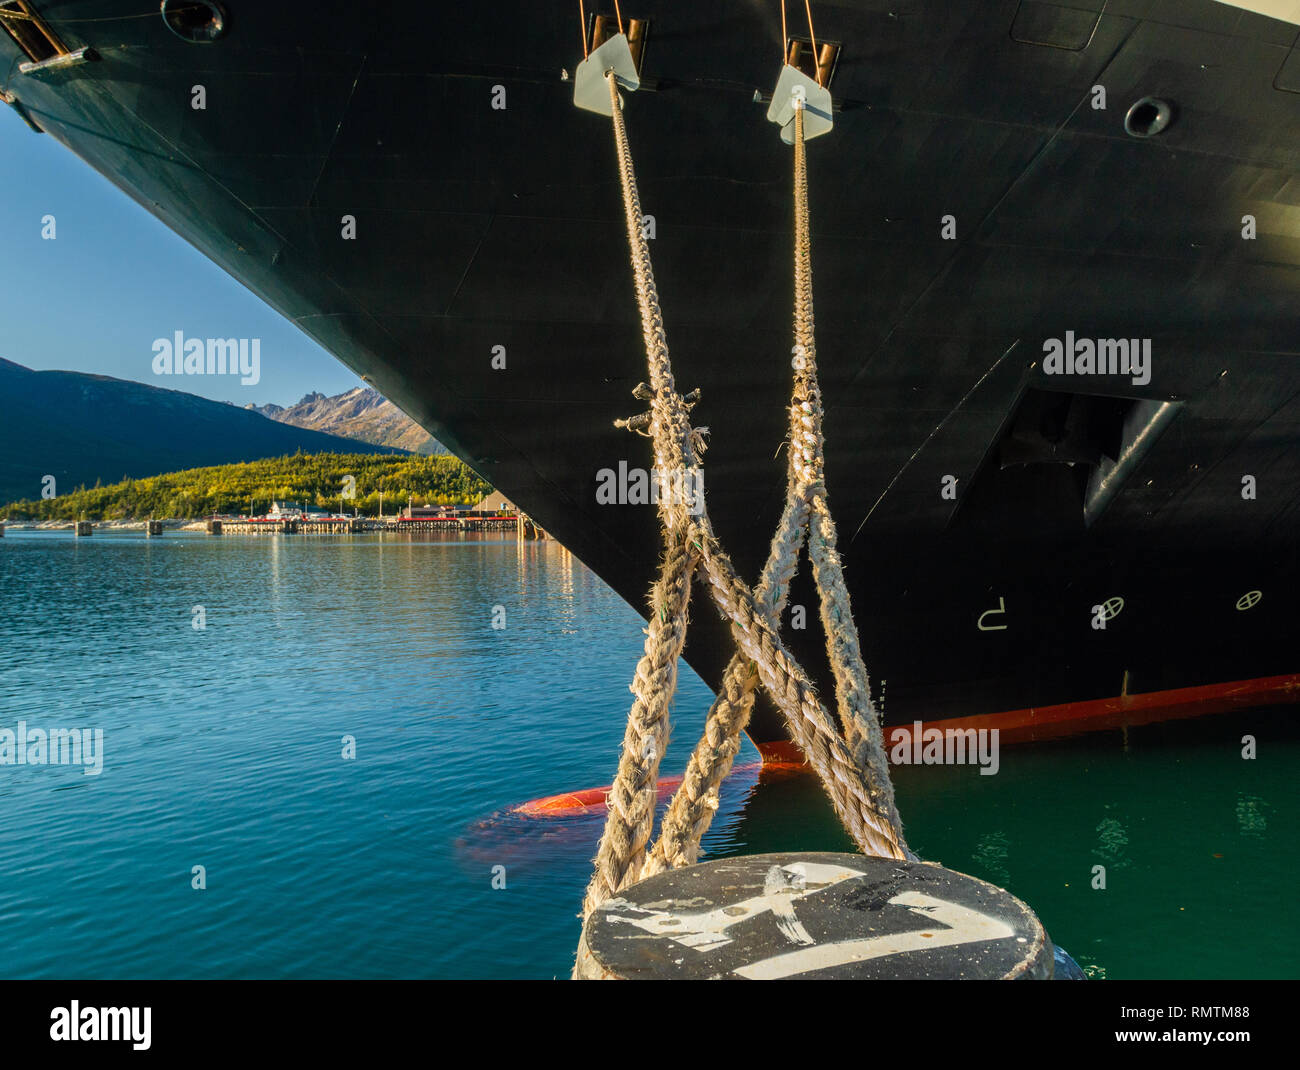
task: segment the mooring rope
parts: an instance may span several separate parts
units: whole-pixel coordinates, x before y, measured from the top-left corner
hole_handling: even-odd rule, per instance
[[[666,869],[695,863],[702,837],[707,830],[718,806],[720,784],[730,771],[754,705],[759,677],[755,662],[738,651],[727,665],[718,695],[707,714],[702,736],[691,756],[682,780],[661,825],[660,835],[641,873],[644,878]],[[754,598],[773,626],[784,610],[790,583],[797,569],[798,555],[806,533],[807,507],[803,497],[790,493]]]
[[[677,660],[685,641],[690,580],[698,560],[698,548],[687,546],[690,533],[685,506],[676,495],[660,495],[659,507],[663,522],[664,552],[660,578],[652,592],[650,618],[643,654],[631,686],[634,696],[615,782],[608,796],[607,818],[584,903],[584,916],[639,875],[653,826],[659,764],[667,744],[669,707],[675,689]],[[653,270],[641,223],[641,209],[615,76],[607,75],[613,109],[613,124],[637,302],[641,320],[651,388],[651,415],[657,467],[662,471],[684,472],[695,458],[686,404],[675,388]]]
[[[790,449],[802,453],[809,510],[808,550],[821,603],[821,613],[828,658],[836,683],[837,707],[845,737],[860,764],[875,763],[873,781],[889,787],[887,805],[894,827],[901,825],[894,805],[879,716],[873,704],[837,546],[837,532],[827,499],[824,468],[823,408],[817,372],[811,263],[811,240],[803,105],[796,101],[794,121],[795,281],[795,356],[796,368]]]
[[[653,590],[645,647],[631,687],[634,697],[604,828],[584,902],[584,917],[623,887],[660,870],[693,863],[718,803],[718,790],[733,761],[760,683],[781,711],[791,736],[818,774],[841,821],[862,851],[884,857],[909,858],[888,772],[878,714],[873,706],[825,492],[821,397],[816,371],[803,107],[795,105],[795,339],[786,504],[755,592],[746,587],[716,537],[702,501],[693,516],[680,494],[659,496],[665,549],[659,579]],[[607,72],[626,224],[649,375],[649,421],[658,471],[682,474],[699,495],[703,435],[689,424],[689,403],[676,391],[648,245],[641,224],[640,202],[616,78]],[[658,770],[669,737],[669,705],[676,686],[676,662],[685,643],[692,575],[700,569],[715,603],[732,625],[738,651],[728,666],[681,785],[668,807],[658,841],[646,851],[653,826]],[[823,708],[806,673],[780,641],[778,626],[805,537],[821,601],[821,613],[836,690],[840,724]]]

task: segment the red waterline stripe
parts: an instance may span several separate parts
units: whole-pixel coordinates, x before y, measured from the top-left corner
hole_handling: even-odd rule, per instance
[[[1249,706],[1283,704],[1300,701],[1300,674],[1283,675],[1135,694],[965,717],[924,721],[921,729],[998,729],[1000,742],[1009,743],[1038,741],[1093,731],[1201,716]],[[800,752],[793,742],[782,740],[757,745],[765,760],[787,763],[800,761]],[[911,741],[913,724],[885,726],[887,744]]]
[[[1159,691],[965,717],[923,722],[922,729],[998,729],[1000,742],[1007,743],[1038,741],[1086,732],[1224,712],[1242,707],[1300,702],[1300,673],[1275,676]],[[885,727],[887,743],[911,741],[912,724]]]
[[[998,729],[1000,743],[1029,742],[1118,727],[1218,713],[1245,706],[1282,704],[1300,701],[1300,674],[1282,675],[1001,712],[922,722],[922,729]],[[514,808],[516,813],[544,816],[603,811],[610,785],[536,799]],[[764,771],[805,765],[801,750],[790,740],[776,740],[758,744]],[[911,742],[912,724],[885,726],[887,745]],[[662,777],[657,786],[661,802],[681,783],[682,776]],[[754,763],[736,767],[732,772],[755,769]]]

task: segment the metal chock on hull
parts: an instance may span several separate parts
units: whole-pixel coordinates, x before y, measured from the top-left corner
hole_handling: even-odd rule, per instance
[[[575,75],[574,103],[579,108],[608,116],[612,115],[611,97],[605,81],[606,72],[612,71],[621,89],[634,92],[641,84],[627,37],[620,33],[611,37],[594,50],[578,65]]]
[[[783,68],[769,107],[767,118],[781,127],[781,138],[787,144],[794,144],[794,115],[797,105],[805,108],[805,141],[829,132],[833,128],[832,95],[812,77],[787,63]]]

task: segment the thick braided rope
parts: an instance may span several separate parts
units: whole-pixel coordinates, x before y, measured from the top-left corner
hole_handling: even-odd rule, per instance
[[[664,527],[665,555],[653,594],[645,648],[632,687],[635,698],[629,715],[618,772],[607,798],[607,816],[584,901],[584,917],[622,887],[637,880],[645,859],[645,848],[653,830],[658,771],[669,733],[669,710],[676,686],[677,661],[685,642],[690,583],[697,559],[686,544],[689,517],[682,502],[669,495],[660,495],[660,512]],[[657,465],[661,471],[683,471],[693,455],[686,407],[675,387],[648,247],[642,229],[640,203],[616,79],[611,72],[607,76],[612,106],[613,124],[635,288],[653,394],[651,410]]]
[[[809,503],[808,550],[817,587],[828,659],[835,681],[837,710],[844,735],[858,766],[870,768],[870,781],[880,787],[876,801],[895,828],[902,828],[893,794],[878,712],[871,699],[870,687],[837,547],[837,531],[828,505],[824,467],[823,405],[817,372],[811,258],[811,236],[803,105],[795,104],[794,169],[795,232],[794,253],[795,301],[795,396],[792,408],[792,449],[805,466],[802,471]]]
[[[717,810],[720,785],[730,771],[752,710],[759,678],[756,666],[739,652],[729,661],[718,695],[707,714],[702,736],[691,756],[682,780],[662,821],[660,834],[641,873],[643,879],[663,870],[692,864],[697,860],[700,843]],[[791,581],[797,569],[799,552],[807,526],[807,506],[802,498],[792,492],[788,497],[754,599],[775,625],[784,609]]]
[[[697,539],[703,551],[702,562],[714,600],[725,617],[733,623],[733,636],[744,653],[755,663],[763,685],[781,710],[792,737],[819,775],[835,809],[853,839],[866,854],[903,859],[909,855],[892,808],[892,794],[875,777],[876,768],[862,766],[819,701],[808,677],[786,649],[708,526],[707,516],[696,521]]]
[[[651,426],[655,445],[656,465],[663,471],[682,473],[696,465],[687,407],[676,390],[648,244],[644,233],[638,189],[616,79],[611,72],[606,75],[611,97],[617,160],[619,168],[636,295],[647,358],[649,381],[653,394],[651,401]],[[666,504],[667,496],[661,496],[660,513],[675,526],[685,518],[686,511],[679,501],[675,506]]]
[[[635,697],[630,710],[617,775],[607,798],[606,822],[594,863],[593,873],[584,900],[584,916],[624,886],[639,879],[646,846],[652,833],[657,797],[657,771],[669,740],[669,707],[676,688],[678,662],[686,637],[691,580],[698,558],[686,542],[684,528],[669,540],[660,577],[653,590],[644,653],[639,662],[631,688]]]
[[[900,828],[877,716],[873,705],[837,551],[837,538],[825,499],[821,396],[817,377],[811,270],[811,251],[803,109],[795,115],[795,231],[794,254],[795,306],[794,386],[790,420],[786,507],[755,597],[775,629],[795,570],[805,522],[811,526],[809,549],[821,597],[822,620],[834,676],[839,713],[855,766],[871,765],[867,782],[882,785],[870,798],[895,830]],[[673,799],[643,875],[693,863],[716,808],[720,783],[730,769],[753,706],[757,667],[738,655],[729,663],[720,692],[707,717],[703,737],[692,755],[682,784]]]
[[[833,525],[825,508],[825,501],[820,497],[814,500],[808,540],[814,575],[821,594],[821,617],[827,640],[828,655],[834,676],[839,714],[845,725],[845,740],[852,754],[855,765],[867,773],[866,780],[880,789],[874,795],[876,805],[895,828],[901,829],[901,819],[897,811],[879,717],[870,695],[847,589],[844,585]],[[907,850],[900,834],[899,843]]]
[[[804,423],[806,405],[792,407],[791,494],[765,570],[761,601],[743,584],[714,536],[706,514],[693,523],[681,502],[665,496],[659,504],[665,527],[666,554],[653,602],[645,655],[639,664],[618,775],[610,793],[607,820],[584,905],[584,916],[646,869],[645,846],[652,828],[658,769],[668,734],[668,705],[676,687],[676,661],[684,644],[691,575],[697,563],[687,544],[701,552],[718,607],[734,622],[737,641],[752,668],[735,658],[716,709],[715,733],[701,741],[698,764],[663,847],[662,860],[673,865],[694,851],[716,805],[716,786],[729,767],[753,701],[753,675],[757,675],[784,713],[793,736],[818,771],[839,815],[863,850],[890,857],[906,857],[885,766],[886,800],[872,782],[878,769],[854,764],[852,753],[817,700],[811,684],[781,644],[773,626],[794,571],[805,526],[813,527],[808,493],[820,472],[800,463],[793,433]],[[662,470],[698,469],[687,409],[675,387],[648,247],[642,230],[639,198],[616,80],[607,74],[629,243],[652,391],[651,420],[657,464]],[[814,406],[817,455],[820,459],[820,404]],[[808,274],[807,329],[811,336],[810,274]],[[802,146],[802,113],[797,113],[797,145]],[[816,401],[815,369],[809,376]],[[803,194],[806,245],[806,185]]]
[[[807,502],[810,553],[821,596],[823,622],[846,739],[838,734],[798,664],[785,651],[775,630],[775,616],[763,621],[762,610],[771,608],[749,595],[710,532],[702,533],[706,568],[718,605],[738,626],[737,642],[753,659],[760,678],[782,710],[792,734],[818,772],[837,811],[860,847],[871,853],[895,857],[911,855],[903,839],[877,719],[866,684],[866,675],[837,552],[835,530],[826,504],[821,399],[817,375],[811,273],[811,252],[803,108],[795,107],[795,299],[794,396],[791,408],[789,498]],[[768,563],[775,564],[777,542]]]
[[[685,775],[664,816],[659,837],[647,857],[640,876],[644,879],[668,869],[691,865],[697,860],[701,841],[719,805],[719,787],[730,771],[740,746],[741,734],[749,719],[755,698],[758,675],[749,659],[737,654],[730,660],[719,693],[708,711],[702,736],[691,756]]]

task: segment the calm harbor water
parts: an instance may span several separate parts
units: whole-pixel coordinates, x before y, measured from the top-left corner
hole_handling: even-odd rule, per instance
[[[514,803],[610,781],[642,637],[637,614],[559,546],[485,537],[225,537],[97,532],[92,538],[10,531],[0,543],[0,728],[102,728],[104,768],[0,765],[0,975],[8,977],[547,977],[567,975],[600,817],[526,818],[509,813]],[[898,795],[912,845],[923,856],[1003,885],[1034,906],[1054,938],[1095,977],[1300,977],[1300,934],[1290,920],[1291,877],[1300,870],[1300,736],[1289,713],[1261,711],[1002,751],[999,775],[980,777],[973,767],[897,768]],[[759,778],[751,766],[732,775],[705,846],[710,855],[849,847],[814,778]],[[670,768],[682,767],[711,695],[689,670],[683,674]],[[1258,758],[1242,760],[1240,738],[1257,736]],[[1094,865],[1106,866],[1106,890],[1091,888]],[[194,867],[205,867],[206,889],[192,888]],[[345,735],[356,738],[355,759],[342,758]],[[493,887],[494,867],[504,867],[505,889]],[[758,760],[748,742],[739,761]]]

